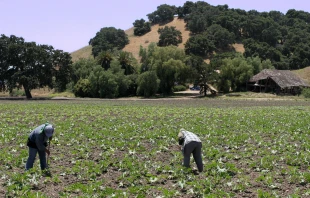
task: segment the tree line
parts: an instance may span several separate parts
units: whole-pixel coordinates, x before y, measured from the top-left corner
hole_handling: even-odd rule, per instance
[[[231,9],[226,5],[213,6],[203,1],[194,2],[186,1],[183,6],[178,7],[165,4],[158,6],[157,10],[147,15],[148,21],[137,19],[134,23],[134,35],[140,36],[149,32],[154,24],[164,25],[173,20],[175,16],[184,19],[187,28],[190,32],[190,38],[185,42],[184,50],[176,47],[182,42],[182,33],[174,27],[166,26],[158,29],[159,43],[152,43],[146,48],[140,48],[139,60],[135,59],[131,53],[121,51],[129,42],[128,36],[123,30],[112,27],[101,28],[89,42],[92,47],[92,58],[79,60],[72,64],[70,54],[59,50],[55,50],[52,46],[44,45],[39,45],[33,42],[27,42],[21,37],[0,35],[0,89],[11,91],[15,88],[23,87],[27,97],[31,98],[30,90],[46,86],[61,91],[68,89],[74,92],[75,96],[108,98],[138,95],[148,97],[158,94],[168,95],[177,90],[184,90],[189,83],[200,84],[207,88],[210,83],[220,91],[226,92],[246,90],[246,84],[250,77],[267,68],[286,69],[299,69],[309,65],[310,55],[309,51],[310,39],[309,13],[292,9],[285,14],[277,11],[261,12],[254,10],[246,11],[239,9]],[[236,52],[232,46],[235,42],[244,44],[245,52],[241,54]]]
[[[257,56],[264,60],[269,59],[276,69],[300,69],[309,66],[310,55],[309,51],[310,45],[310,13],[293,9],[288,10],[285,14],[278,11],[263,12],[259,12],[255,10],[246,11],[241,9],[231,9],[226,5],[213,6],[203,1],[194,2],[188,1],[184,5],[178,7],[165,4],[158,6],[157,10],[147,15],[148,19],[151,24],[164,24],[172,21],[176,15],[185,20],[187,29],[191,32],[191,37],[185,46],[187,55],[191,53],[200,56],[210,56],[212,52],[227,48],[230,44],[238,42],[243,43],[245,48],[245,57],[253,57]]]
[[[102,28],[89,43],[93,48],[93,54],[97,61],[98,48],[106,55],[110,49],[109,56],[106,57],[104,63],[109,63],[113,60],[114,70],[116,65],[124,70],[125,76],[136,75],[138,80],[132,81],[131,87],[137,90],[131,89],[131,94],[141,95],[149,97],[159,93],[164,95],[168,95],[179,89],[186,89],[186,85],[192,82],[196,84],[200,84],[207,88],[207,84],[212,84],[222,91],[227,92],[231,90],[236,91],[244,91],[246,88],[246,82],[254,75],[266,68],[274,68],[274,61],[269,57],[263,57],[259,54],[247,55],[238,54],[232,49],[231,45],[240,39],[249,42],[246,38],[237,34],[240,29],[226,28],[229,27],[216,22],[217,20],[223,22],[224,19],[217,19],[214,15],[226,16],[225,12],[229,10],[227,5],[223,6],[214,7],[204,2],[198,2],[194,3],[188,1],[181,7],[172,6],[165,4],[158,6],[156,11],[147,15],[149,20],[147,23],[144,19],[138,19],[133,23],[134,27],[134,35],[139,36],[143,35],[151,31],[152,25],[157,24],[163,25],[173,20],[176,14],[180,18],[184,18],[187,27],[191,32],[191,36],[185,44],[184,50],[175,47],[182,43],[182,33],[174,27],[164,26],[158,29],[159,38],[159,42],[150,44],[147,49],[140,48],[140,61],[133,61],[137,64],[134,74],[128,74],[127,70],[120,63],[116,63],[117,55],[112,55],[111,50],[121,50],[128,42],[128,38],[124,31],[112,27]],[[118,40],[118,45],[106,47],[110,40],[112,45],[115,40]],[[206,63],[203,59],[211,59],[210,63]],[[102,65],[106,72],[109,68]],[[118,36],[111,39],[111,35]],[[102,42],[102,46],[98,41]],[[205,94],[207,90],[203,90]]]
[[[71,89],[78,97],[90,97],[111,98],[129,96],[136,96],[151,97],[157,94],[161,94],[165,96],[170,95],[175,91],[186,90],[188,84],[192,82],[207,86],[211,84],[223,91],[228,93],[231,89],[234,91],[245,91],[247,81],[255,74],[264,69],[274,68],[270,60],[262,60],[258,57],[245,57],[239,53],[234,53],[220,54],[215,56],[210,63],[206,63],[202,57],[191,54],[187,55],[184,50],[172,45],[161,47],[156,43],[152,43],[146,48],[140,47],[139,55],[140,61],[136,60],[131,53],[115,49],[111,51],[103,51],[93,59],[81,59],[72,64],[72,76]],[[221,68],[221,73],[217,72],[217,68]],[[207,90],[203,90],[206,96]]]
[[[69,53],[54,49],[51,45],[40,45],[33,42],[27,42],[21,37],[17,37],[13,35],[9,36],[2,35],[0,37],[0,91],[7,91],[11,92],[15,88],[23,88],[27,98],[32,98],[31,90],[38,88],[45,87],[54,88],[58,91],[63,91],[66,89],[66,85],[70,82],[69,74],[71,73],[71,57]]]

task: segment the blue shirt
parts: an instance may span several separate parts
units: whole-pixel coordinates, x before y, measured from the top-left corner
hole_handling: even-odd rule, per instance
[[[38,149],[38,150],[43,151],[44,151],[46,147],[44,145],[48,140],[49,139],[42,130],[42,128],[46,125],[44,124],[43,124],[39,126],[32,131],[29,136],[30,141],[35,143]]]

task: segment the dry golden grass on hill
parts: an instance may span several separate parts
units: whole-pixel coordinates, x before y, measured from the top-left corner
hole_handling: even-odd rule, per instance
[[[125,32],[128,36],[129,40],[129,44],[125,46],[124,51],[131,52],[136,59],[139,59],[139,54],[140,46],[146,48],[149,44],[153,42],[158,43],[159,39],[158,29],[167,26],[175,26],[177,30],[179,30],[182,34],[182,42],[178,47],[182,49],[184,49],[184,44],[186,43],[190,36],[190,31],[186,30],[185,24],[186,26],[186,24],[183,19],[178,19],[176,16],[175,19],[171,22],[161,26],[157,24],[152,26],[152,28],[150,32],[142,36],[134,36],[133,32],[134,28],[133,27],[125,31]],[[71,55],[74,62],[80,58],[85,58],[92,57],[91,54],[91,46],[86,46],[76,51],[71,53]],[[233,44],[233,46],[237,52],[239,52],[243,53],[244,49],[243,44]]]
[[[310,66],[307,67],[302,69],[292,71],[295,73],[296,74],[305,81],[310,84]]]
[[[244,45],[240,43],[236,43],[231,46],[235,49],[236,52],[244,53],[245,52]]]
[[[190,31],[189,31],[185,29],[185,25],[186,25],[183,19],[180,19],[176,18],[171,22],[161,26],[157,24],[152,26],[152,30],[148,33],[142,36],[134,36],[133,33],[133,28],[130,29],[126,31],[127,34],[129,38],[130,42],[123,50],[126,51],[131,52],[137,60],[139,58],[139,54],[140,46],[146,48],[149,44],[153,42],[158,43],[159,39],[158,29],[167,26],[175,26],[182,34],[182,38],[183,42],[177,47],[184,49],[184,45],[188,39],[190,35]],[[129,34],[129,30],[130,32],[132,34]]]
[[[88,45],[89,46],[86,46],[82,48],[71,53],[72,59],[73,63],[74,62],[80,59],[81,58],[91,58],[92,56],[91,57],[92,46]]]

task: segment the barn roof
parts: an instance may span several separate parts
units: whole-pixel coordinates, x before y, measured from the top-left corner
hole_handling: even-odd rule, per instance
[[[308,86],[310,85],[300,78],[295,74],[289,70],[278,70],[264,69],[259,73],[253,76],[249,81],[250,82],[257,82],[257,81],[266,79],[270,78],[282,88],[291,87],[301,86],[306,87],[310,87]]]

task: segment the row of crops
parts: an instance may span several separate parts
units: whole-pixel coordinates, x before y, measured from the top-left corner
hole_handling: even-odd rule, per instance
[[[242,197],[310,197],[310,101],[252,101],[204,99],[170,100],[117,100],[29,101],[0,101],[0,195],[7,197]],[[51,145],[50,168],[51,176],[46,176],[40,172],[38,158],[33,169],[25,173],[24,166],[29,153],[25,143],[31,129],[47,121],[56,125],[56,132]],[[177,133],[181,127],[194,132],[203,140],[203,152],[204,172],[197,174],[182,166],[182,155],[177,144]],[[195,163],[191,161],[192,169],[196,169]]]

